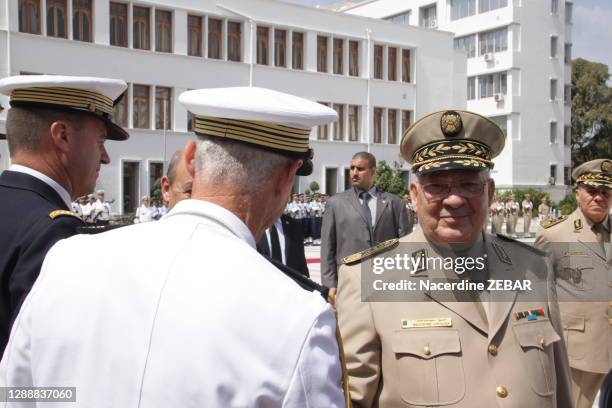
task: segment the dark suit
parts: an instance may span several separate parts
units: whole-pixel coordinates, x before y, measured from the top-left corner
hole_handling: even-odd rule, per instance
[[[281,221],[283,230],[285,246],[285,253],[286,265],[308,277],[310,277],[305,258],[304,243],[303,245],[304,237],[301,227],[301,225],[287,215],[281,215]],[[257,251],[266,256],[271,256],[271,252],[266,233],[264,234],[257,244]]]
[[[1,232],[0,237],[0,354],[4,351],[10,332],[11,326],[21,304],[33,285],[38,275],[47,251],[59,240],[76,234],[77,228],[84,224],[79,219],[69,216],[62,216],[52,219],[50,213],[56,210],[70,210],[54,189],[42,181],[32,176],[22,173],[5,170],[0,176],[0,228]]]
[[[337,287],[338,278],[337,271],[344,257],[366,249],[384,241],[406,235],[408,231],[408,219],[404,204],[397,195],[377,190],[376,217],[373,230],[370,228],[362,209],[356,190],[352,188],[329,198],[323,217],[321,240],[321,268],[322,284],[332,288]]]

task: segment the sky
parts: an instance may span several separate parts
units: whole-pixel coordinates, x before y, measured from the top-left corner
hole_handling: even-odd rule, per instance
[[[573,14],[572,47],[572,58],[576,58],[580,57],[593,61],[607,63],[612,74],[612,0],[574,0]],[[285,1],[308,6],[325,5],[337,2],[337,0],[285,0]]]

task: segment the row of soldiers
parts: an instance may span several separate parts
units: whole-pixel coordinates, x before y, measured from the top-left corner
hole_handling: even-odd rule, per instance
[[[95,225],[109,225],[111,217],[111,209],[110,204],[113,202],[107,202],[105,199],[105,194],[104,190],[97,190],[94,194],[90,194],[79,197],[71,203],[71,207],[72,211],[80,216],[85,223]]]
[[[516,202],[516,196],[512,193],[505,204],[499,195],[495,195],[492,203],[489,208],[491,223],[491,233],[502,233],[502,227],[505,220],[506,226],[506,235],[514,237],[518,236],[517,226],[520,213],[522,212],[523,220],[523,235],[528,237],[531,233],[531,222],[533,217],[534,205],[531,200],[531,196],[528,192],[521,203]],[[550,218],[551,212],[551,208],[548,204],[548,199],[544,197],[537,210],[539,223],[546,221]]]
[[[324,213],[328,197],[328,195],[316,193],[312,195],[298,194],[291,194],[283,213],[288,215],[300,225],[304,236],[304,245],[320,245],[321,239],[321,230],[323,213]]]

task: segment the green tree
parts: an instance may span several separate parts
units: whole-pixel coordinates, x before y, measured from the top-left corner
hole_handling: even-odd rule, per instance
[[[386,163],[387,162],[383,160],[378,162],[376,167],[375,180],[375,185],[384,191],[401,196],[407,193],[407,187],[403,178],[400,165],[395,161],[393,167]]]
[[[320,187],[317,181],[311,181],[309,185],[309,189],[314,193],[315,193],[320,190]]]
[[[576,199],[575,194],[574,192],[571,192],[565,196],[559,203],[557,207],[561,212],[563,215],[567,215],[572,213],[577,207],[577,203]]]
[[[571,131],[572,162],[573,168],[587,161],[612,155],[612,88],[606,84],[610,77],[607,64],[588,61],[580,58],[572,61],[572,108]]]

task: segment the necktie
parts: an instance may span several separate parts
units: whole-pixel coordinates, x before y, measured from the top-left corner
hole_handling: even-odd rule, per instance
[[[603,251],[605,252],[605,242],[604,233],[605,231],[603,226],[600,222],[599,224],[595,224],[592,228],[592,229],[595,234],[597,241],[600,245]]]
[[[369,226],[372,226],[372,217],[370,209],[368,204],[371,197],[369,193],[367,192],[362,192],[360,193],[360,197],[362,200],[362,209],[367,221]]]
[[[272,258],[280,262],[282,262],[282,256],[280,244],[279,237],[277,230],[274,224],[270,227],[271,252],[271,254]]]

